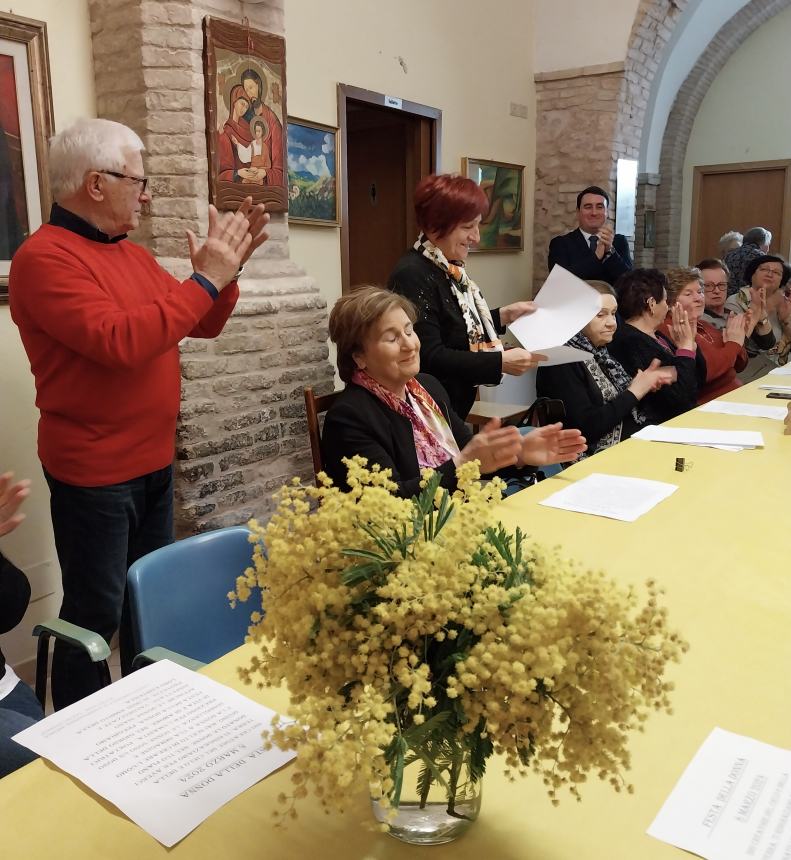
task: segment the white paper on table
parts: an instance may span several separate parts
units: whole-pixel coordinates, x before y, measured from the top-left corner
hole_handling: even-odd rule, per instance
[[[715,727],[686,769],[647,832],[653,837],[710,860],[740,860],[746,858],[783,860],[791,855],[791,751],[774,746]]]
[[[779,366],[769,371],[769,375],[778,375],[782,376],[791,375],[791,364],[785,364],[787,365]]]
[[[551,347],[544,347],[540,352],[547,357],[547,360],[539,363],[538,367],[546,367],[582,361],[587,361],[592,359],[591,353],[566,345]]]
[[[601,309],[600,294],[583,281],[560,266],[555,265],[534,300],[536,310],[517,319],[509,326],[509,330],[525,349],[534,352],[540,352],[563,344],[576,334],[596,316]]]
[[[791,385],[777,384],[763,384],[759,385],[759,389],[766,390],[780,391],[787,392],[791,392]]]
[[[783,421],[788,413],[787,407],[781,406],[759,405],[752,404],[731,402],[719,400],[714,400],[698,407],[698,411],[721,414],[766,418]]]
[[[539,504],[555,508],[596,515],[632,523],[678,489],[677,485],[650,480],[594,473],[542,500]]]
[[[108,800],[167,848],[180,841],[218,808],[295,757],[293,751],[263,750],[262,732],[270,726],[274,712],[226,686],[165,659],[144,668],[55,713],[14,736],[14,740],[46,758]]]
[[[647,425],[632,435],[632,439],[704,446],[715,446],[724,445],[730,448],[737,447],[747,449],[765,446],[762,433],[755,431],[737,431],[712,429],[671,427],[652,425]]]

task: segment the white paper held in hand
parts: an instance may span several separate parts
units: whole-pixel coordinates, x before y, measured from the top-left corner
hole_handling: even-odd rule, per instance
[[[165,659],[144,668],[59,711],[14,736],[14,740],[46,758],[116,806],[124,814],[164,845],[171,847],[227,802],[292,759],[294,752],[263,748],[262,732],[270,726],[274,712],[230,688]]]
[[[677,490],[677,485],[657,481],[597,473],[593,473],[541,501],[540,505],[571,511],[596,515],[628,522],[633,522],[646,513]]]
[[[517,319],[510,325],[509,330],[526,350],[545,353],[551,348],[562,346],[594,318],[600,309],[600,295],[582,280],[556,264],[534,299],[536,310]]]

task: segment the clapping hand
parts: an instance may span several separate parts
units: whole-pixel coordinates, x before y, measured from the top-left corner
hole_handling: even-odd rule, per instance
[[[521,448],[522,438],[515,426],[502,427],[500,418],[492,418],[480,432],[475,435],[455,459],[456,466],[475,460],[480,461],[480,474],[488,474],[517,463]]]
[[[0,475],[0,536],[10,533],[24,520],[25,514],[16,512],[24,500],[29,494],[30,480],[23,480],[12,484],[13,473],[9,472]]]
[[[597,234],[598,242],[595,252],[595,256],[601,261],[612,246],[614,238],[614,232],[612,228],[607,225],[604,225]]]
[[[670,328],[673,339],[678,349],[695,350],[696,346],[695,339],[695,328],[690,321],[687,311],[677,302],[671,309],[671,324]]]
[[[269,237],[265,229],[270,220],[270,216],[266,211],[264,204],[258,204],[253,206],[251,197],[247,197],[240,206],[238,211],[244,214],[248,222],[248,232],[252,238],[251,242],[240,263],[244,265],[256,249],[262,245]],[[266,175],[266,170],[259,167],[259,171]]]
[[[751,319],[747,314],[736,314],[732,313],[727,318],[725,327],[723,331],[723,342],[734,342],[743,347],[747,332],[747,328],[750,323]]]
[[[674,383],[677,379],[677,372],[675,367],[669,366],[662,366],[660,360],[655,358],[645,370],[638,370],[636,374],[628,388],[639,401],[647,394],[656,391],[665,385]]]
[[[750,287],[750,309],[756,324],[757,324],[767,316],[766,296],[766,291],[764,287],[757,288],[755,287]]]
[[[576,429],[563,430],[562,422],[533,429],[522,438],[522,445],[519,460],[519,465],[526,465],[541,466],[574,461],[587,449],[586,439],[582,435],[580,431]]]

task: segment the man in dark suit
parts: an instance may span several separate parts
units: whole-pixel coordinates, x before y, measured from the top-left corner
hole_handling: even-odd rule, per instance
[[[589,186],[577,195],[577,215],[579,227],[569,233],[553,238],[549,244],[548,267],[550,272],[556,263],[584,280],[601,280],[613,285],[619,276],[633,267],[626,238],[620,234],[616,234],[606,223],[610,198],[606,191],[597,186]]]

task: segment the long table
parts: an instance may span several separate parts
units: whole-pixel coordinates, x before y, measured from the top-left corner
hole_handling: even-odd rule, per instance
[[[791,747],[791,586],[788,560],[791,442],[780,422],[694,412],[673,420],[673,425],[762,430],[766,448],[740,453],[630,440],[506,500],[500,510],[502,520],[527,532],[625,583],[640,584],[652,576],[664,583],[672,621],[691,643],[691,650],[671,674],[676,683],[673,715],[652,715],[645,733],[632,739],[634,795],[617,794],[596,779],[584,786],[582,804],[565,798],[557,809],[550,805],[537,778],[508,784],[498,760],[491,761],[484,785],[481,819],[457,843],[429,848],[413,848],[368,828],[369,804],[363,787],[350,794],[347,814],[326,816],[312,799],[299,804],[299,818],[284,829],[273,828],[270,813],[278,793],[289,787],[289,766],[253,787],[217,812],[169,852],[106,802],[51,765],[40,760],[0,781],[0,854],[8,860],[43,858],[154,858],[168,855],[199,860],[262,858],[285,860],[313,857],[364,860],[428,857],[461,860],[648,860],[689,856],[644,834],[645,830],[700,744],[715,725],[784,747]],[[541,507],[538,503],[566,483],[596,471],[678,483],[678,492],[633,524]],[[204,670],[214,679],[238,688],[236,666],[247,662],[251,646],[244,646]],[[285,692],[245,690],[251,697],[279,710],[288,706]],[[727,396],[734,401],[776,404],[753,384]],[[677,456],[693,462],[692,469],[679,474],[673,467]]]

